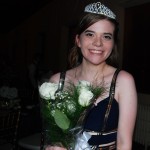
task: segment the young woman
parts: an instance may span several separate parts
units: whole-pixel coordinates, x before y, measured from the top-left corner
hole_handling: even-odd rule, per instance
[[[65,84],[66,85],[68,81],[72,81],[75,85],[80,80],[85,80],[89,82],[94,85],[103,82],[106,86],[108,90],[100,97],[95,101],[95,106],[91,109],[89,114],[86,119],[84,125],[84,130],[88,132],[91,136],[88,142],[92,149],[103,150],[103,149],[108,150],[116,149],[119,150],[132,150],[132,138],[135,124],[137,107],[137,94],[134,80],[131,74],[122,69],[118,71],[117,64],[117,43],[118,25],[115,14],[109,9],[105,6],[99,2],[90,4],[86,7],[83,15],[79,22],[77,33],[75,39],[75,45],[71,51],[70,58],[71,69],[66,71]],[[51,77],[50,81],[58,84],[60,76],[60,72]],[[45,150],[63,150],[64,148],[49,146]],[[111,101],[109,98],[114,94]],[[111,106],[109,111],[109,106]]]

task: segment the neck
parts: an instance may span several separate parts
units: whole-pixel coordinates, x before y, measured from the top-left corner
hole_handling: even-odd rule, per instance
[[[77,67],[75,75],[77,80],[86,80],[90,82],[100,81],[104,80],[104,75],[105,71],[108,66],[106,63],[104,63],[98,66],[94,65],[96,66],[93,66],[82,63],[79,67]]]

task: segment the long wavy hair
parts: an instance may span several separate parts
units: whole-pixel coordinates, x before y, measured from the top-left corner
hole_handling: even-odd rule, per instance
[[[86,13],[84,12],[79,21],[79,25],[78,23],[76,30],[76,34],[74,35],[79,35],[79,37],[81,33],[85,31],[88,27],[101,20],[105,20],[104,19],[109,21],[113,24],[114,24],[115,29],[114,32],[114,46],[112,51],[109,57],[107,58],[106,63],[115,67],[117,67],[119,66],[118,55],[117,45],[118,41],[118,33],[119,29],[118,26],[118,22],[116,20],[103,15],[91,13]],[[76,41],[73,47],[70,51],[70,53],[68,58],[69,64],[71,68],[78,66],[82,61],[83,57],[81,51],[81,49],[77,46]]]

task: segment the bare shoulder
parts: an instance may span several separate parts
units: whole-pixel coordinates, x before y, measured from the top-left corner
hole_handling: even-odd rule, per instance
[[[116,99],[120,100],[118,99],[122,98],[120,99],[126,99],[130,100],[129,96],[130,97],[136,97],[136,87],[133,75],[130,73],[124,70],[121,70],[118,75],[116,82],[116,93],[115,91],[116,95],[115,93]]]
[[[118,82],[123,83],[129,83],[134,82],[134,78],[132,74],[124,70],[121,70],[118,75],[117,80]]]
[[[74,81],[74,71],[75,73],[74,69],[69,69],[71,70],[67,70],[66,73],[65,77],[65,81]],[[60,73],[62,72],[59,72],[51,76],[50,80],[49,81],[54,83],[58,83],[60,78]]]
[[[58,83],[59,81],[60,76],[60,72],[57,72],[59,73],[54,74],[50,77],[49,82]]]

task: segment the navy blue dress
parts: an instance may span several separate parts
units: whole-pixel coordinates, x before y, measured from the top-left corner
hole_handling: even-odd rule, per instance
[[[110,97],[110,96],[108,97],[101,101],[95,106],[91,109],[85,120],[84,126],[84,130],[86,131],[90,131],[94,132],[99,133],[102,131],[105,113],[106,113],[106,109],[107,109]],[[118,126],[119,110],[118,102],[114,99],[113,98],[111,108],[109,114],[104,133],[108,133],[117,129]],[[88,142],[91,145],[98,145],[110,143],[114,141],[116,141],[117,136],[117,132],[112,132],[112,133],[104,135],[92,135]],[[110,93],[108,94],[110,95]],[[112,81],[113,83],[113,80]],[[115,84],[114,85],[115,87]]]

